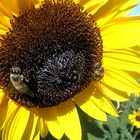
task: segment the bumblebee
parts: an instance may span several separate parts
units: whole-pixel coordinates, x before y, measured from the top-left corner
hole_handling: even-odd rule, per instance
[[[35,97],[34,96],[33,92],[29,89],[27,85],[24,81],[24,77],[21,71],[20,67],[12,67],[10,73],[10,80],[12,84],[17,91],[19,91],[20,94],[25,94],[31,97]]]
[[[104,69],[100,63],[95,63],[94,66],[94,70],[95,68],[93,75],[93,79],[96,81],[98,81],[102,79],[104,75],[105,70]]]

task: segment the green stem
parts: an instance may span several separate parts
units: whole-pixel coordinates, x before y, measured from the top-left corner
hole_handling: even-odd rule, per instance
[[[135,134],[134,135],[134,140],[136,140],[136,139],[138,135],[139,133],[140,135],[140,130],[137,130]]]

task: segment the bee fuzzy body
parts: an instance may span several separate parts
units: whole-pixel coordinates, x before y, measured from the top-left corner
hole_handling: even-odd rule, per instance
[[[34,95],[30,89],[29,89],[27,85],[24,81],[24,77],[22,73],[21,74],[21,69],[18,67],[12,67],[11,71],[10,72],[10,79],[11,83],[17,91],[19,91],[20,94],[25,94],[29,96],[34,97]]]
[[[95,81],[98,81],[102,79],[104,75],[105,70],[104,69],[100,63],[95,63],[94,67],[94,71],[93,78]]]

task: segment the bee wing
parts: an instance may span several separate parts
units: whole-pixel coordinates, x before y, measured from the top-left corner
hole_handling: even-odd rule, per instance
[[[20,85],[19,91],[21,94],[25,94],[31,97],[34,97],[34,95],[32,91],[30,90],[26,84],[27,83],[22,82]]]
[[[34,95],[32,91],[30,90],[26,91],[28,92],[22,93],[25,94],[31,97],[34,97]]]

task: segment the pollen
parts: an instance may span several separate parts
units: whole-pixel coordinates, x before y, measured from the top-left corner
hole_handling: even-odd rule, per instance
[[[3,37],[0,42],[2,47],[0,49],[0,85],[3,89],[8,97],[20,104],[29,107],[48,107],[55,106],[62,102],[66,101],[83,90],[93,81],[99,81],[103,76],[104,70],[102,66],[102,41],[99,28],[97,27],[96,22],[92,20],[92,18],[80,5],[76,4],[71,1],[66,2],[58,1],[59,2],[46,1],[37,9],[33,7],[31,9],[19,14],[19,16],[13,16],[13,20],[10,21],[11,27],[7,33]],[[18,68],[19,72],[10,72]],[[10,79],[11,75],[13,79]]]

